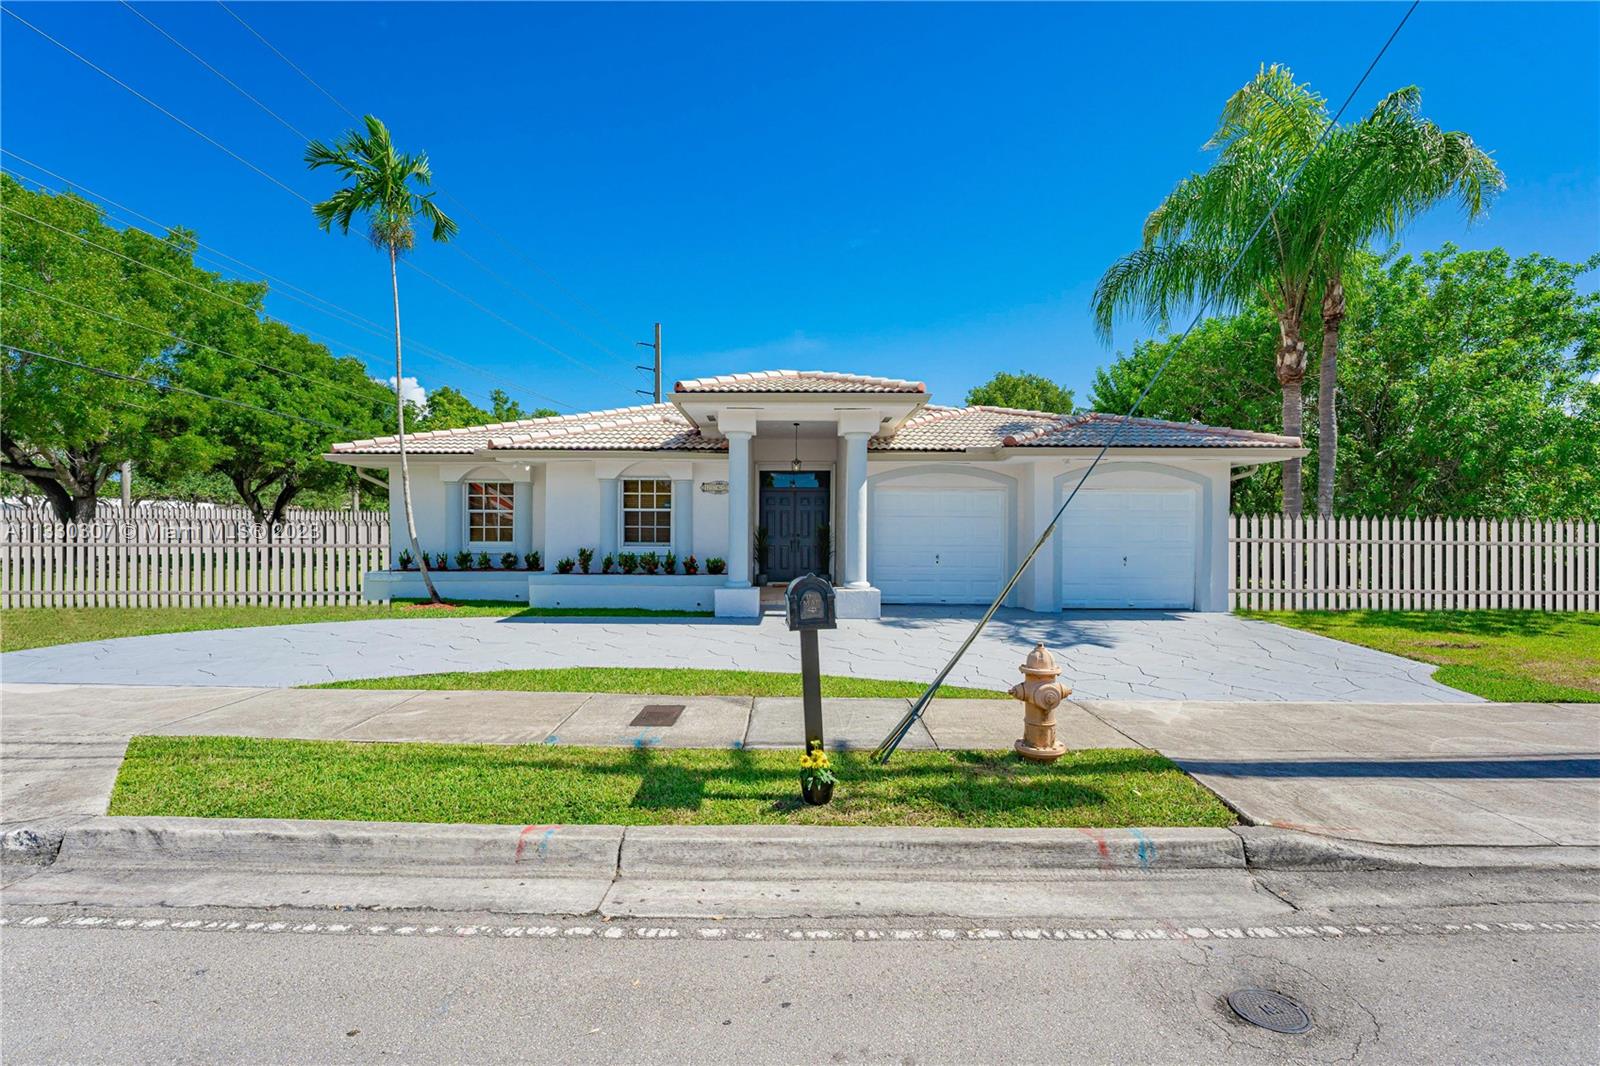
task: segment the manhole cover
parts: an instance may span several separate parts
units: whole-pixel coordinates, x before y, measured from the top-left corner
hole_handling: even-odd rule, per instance
[[[630,726],[661,727],[669,727],[675,724],[685,709],[685,705],[645,705],[630,723]]]
[[[1309,1013],[1296,1002],[1281,994],[1264,989],[1246,988],[1229,993],[1226,998],[1228,1005],[1243,1021],[1283,1034],[1300,1034],[1308,1032],[1313,1024]]]

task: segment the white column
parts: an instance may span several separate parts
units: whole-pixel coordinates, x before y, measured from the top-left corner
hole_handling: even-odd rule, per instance
[[[844,477],[846,542],[844,546],[844,584],[851,588],[869,588],[867,571],[867,486],[868,442],[873,434],[866,432],[845,432],[846,448]]]
[[[751,490],[750,483],[750,444],[753,433],[748,430],[724,430],[728,441],[728,508],[727,585],[731,588],[749,587],[751,580],[750,566],[752,546],[751,542],[750,513]]]
[[[679,558],[680,562],[693,553],[693,489],[694,483],[692,479],[673,479],[672,484],[672,543],[674,552]]]
[[[597,556],[594,562],[594,572],[598,573],[605,557],[616,553],[618,549],[618,527],[620,520],[619,495],[619,483],[617,478],[602,478],[600,482],[600,507]],[[547,562],[549,569],[554,570],[554,560]]]

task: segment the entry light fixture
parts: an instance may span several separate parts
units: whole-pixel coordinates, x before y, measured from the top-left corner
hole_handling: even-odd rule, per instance
[[[798,434],[799,422],[793,422],[795,436],[794,455],[791,464],[792,471],[799,473],[802,467],[802,462],[799,454],[798,439]]]

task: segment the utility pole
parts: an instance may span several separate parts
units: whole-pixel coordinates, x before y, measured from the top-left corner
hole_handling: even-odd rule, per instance
[[[635,342],[640,347],[652,348],[654,353],[653,366],[640,365],[636,369],[653,371],[653,391],[654,403],[662,403],[662,334],[661,325],[658,321],[655,325],[653,342]],[[635,390],[642,395],[648,395],[644,390]]]
[[[131,504],[132,461],[124,461],[119,468],[119,478],[122,513],[125,520],[129,516]]]

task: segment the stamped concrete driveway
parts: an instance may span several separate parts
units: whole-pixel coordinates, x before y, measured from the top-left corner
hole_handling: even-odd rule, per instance
[[[798,642],[777,616],[753,622],[727,620],[487,618],[382,620],[209,631],[117,639],[19,651],[0,656],[0,679],[6,682],[289,687],[338,680],[440,672],[572,666],[673,667],[797,671]],[[1042,642],[1054,652],[1079,700],[1352,701],[1366,703],[1474,702],[1476,698],[1431,681],[1432,666],[1289,628],[1222,614],[1147,612],[1089,612],[1051,617],[1009,610],[998,615],[950,677],[950,684],[1005,689],[1018,679],[1017,667],[1032,644]],[[821,638],[824,673],[882,679],[927,681],[959,646],[980,612],[956,608],[897,608],[878,621],[847,620]]]

